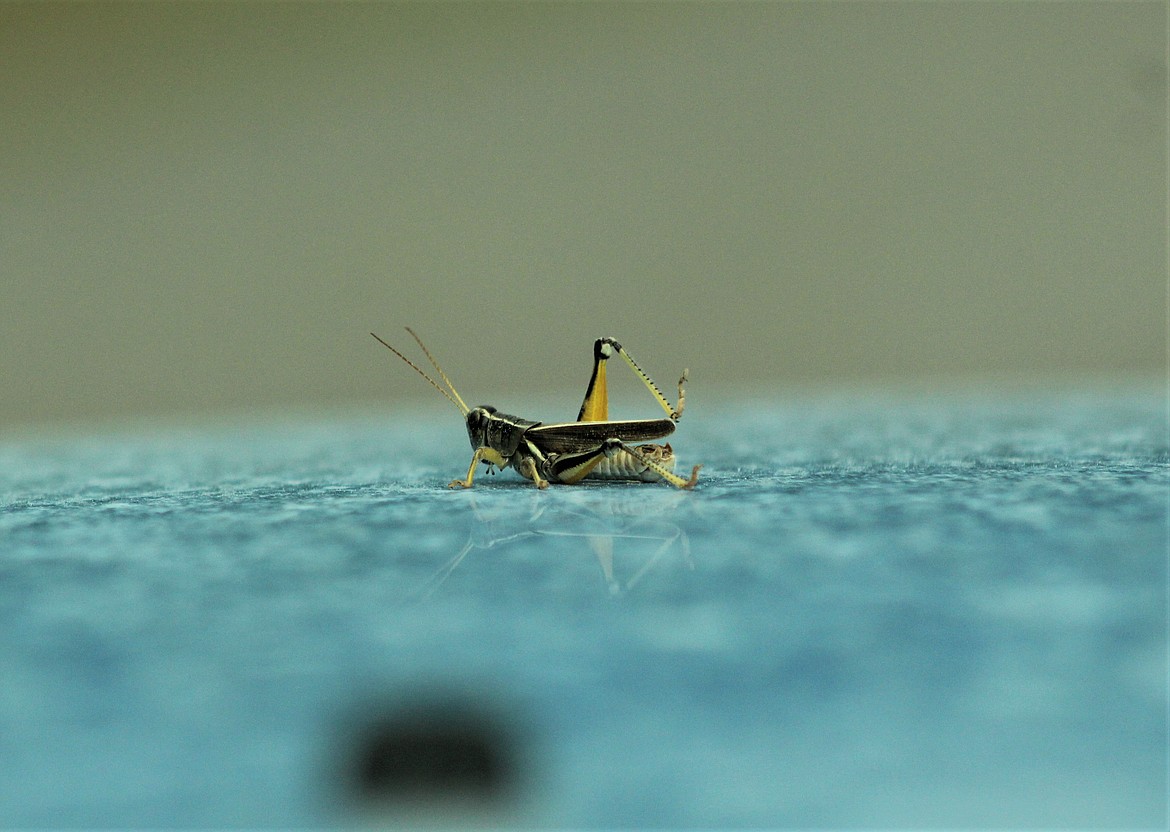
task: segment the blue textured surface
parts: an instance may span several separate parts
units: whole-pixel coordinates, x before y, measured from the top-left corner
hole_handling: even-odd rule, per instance
[[[519,794],[496,821],[549,826],[1164,826],[1166,822],[1168,449],[1165,401],[1153,390],[1022,397],[814,398],[748,403],[714,412],[692,405],[674,442],[684,465],[706,463],[698,490],[684,494],[662,486],[602,484],[537,492],[510,471],[460,493],[442,486],[464,472],[469,453],[457,416],[387,418],[0,445],[0,826],[334,825],[355,818],[336,798],[346,729],[360,703],[395,702],[425,689],[480,695],[511,715],[528,748]]]

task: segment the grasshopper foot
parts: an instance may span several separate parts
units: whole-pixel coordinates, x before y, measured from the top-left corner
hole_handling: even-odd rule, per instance
[[[452,481],[448,484],[448,488],[454,488],[458,487],[465,488],[470,488],[472,485],[471,481],[467,480],[461,480],[457,479]]]
[[[688,490],[693,489],[698,479],[698,473],[702,466],[703,465],[695,465],[692,470],[690,477],[687,482],[683,485],[681,487]]]

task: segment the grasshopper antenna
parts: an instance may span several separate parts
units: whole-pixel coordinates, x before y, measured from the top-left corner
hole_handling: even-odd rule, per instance
[[[371,331],[372,336],[384,346],[390,350],[418,373],[466,416],[469,410],[460,397],[457,402],[458,395],[449,381],[424,347],[424,351],[438,370],[443,379],[455,394],[456,398],[453,397],[412,361],[377,335]],[[412,336],[418,341],[418,336],[411,332]]]
[[[411,335],[418,344],[441,378],[446,384],[457,401],[460,408],[465,415],[469,412],[470,408],[468,408],[439,364],[415,332],[409,327],[405,327],[406,331]]]

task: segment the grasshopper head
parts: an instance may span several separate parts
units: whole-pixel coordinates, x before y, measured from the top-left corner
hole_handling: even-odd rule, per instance
[[[497,412],[496,408],[489,406],[479,406],[466,413],[466,426],[470,442],[473,449],[477,449],[489,446],[488,437],[488,427],[492,420],[491,416]]]

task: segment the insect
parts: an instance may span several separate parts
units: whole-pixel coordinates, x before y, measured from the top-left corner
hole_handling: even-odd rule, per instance
[[[468,408],[434,357],[414,331],[406,327],[448,389],[442,387],[422,369],[375,333],[370,334],[416,371],[460,410],[465,419],[473,454],[466,479],[452,481],[448,487],[471,487],[477,466],[483,462],[490,471],[511,467],[543,489],[551,483],[576,484],[587,476],[612,479],[663,480],[683,489],[694,487],[700,466],[695,465],[688,480],[673,473],[674,455],[670,445],[630,444],[663,438],[672,433],[685,407],[685,369],[678,383],[678,407],[673,407],[647,375],[616,340],[602,337],[595,342],[593,372],[576,422],[547,424],[503,413],[488,405]],[[609,422],[606,362],[616,354],[623,357],[667,413],[667,418]]]

